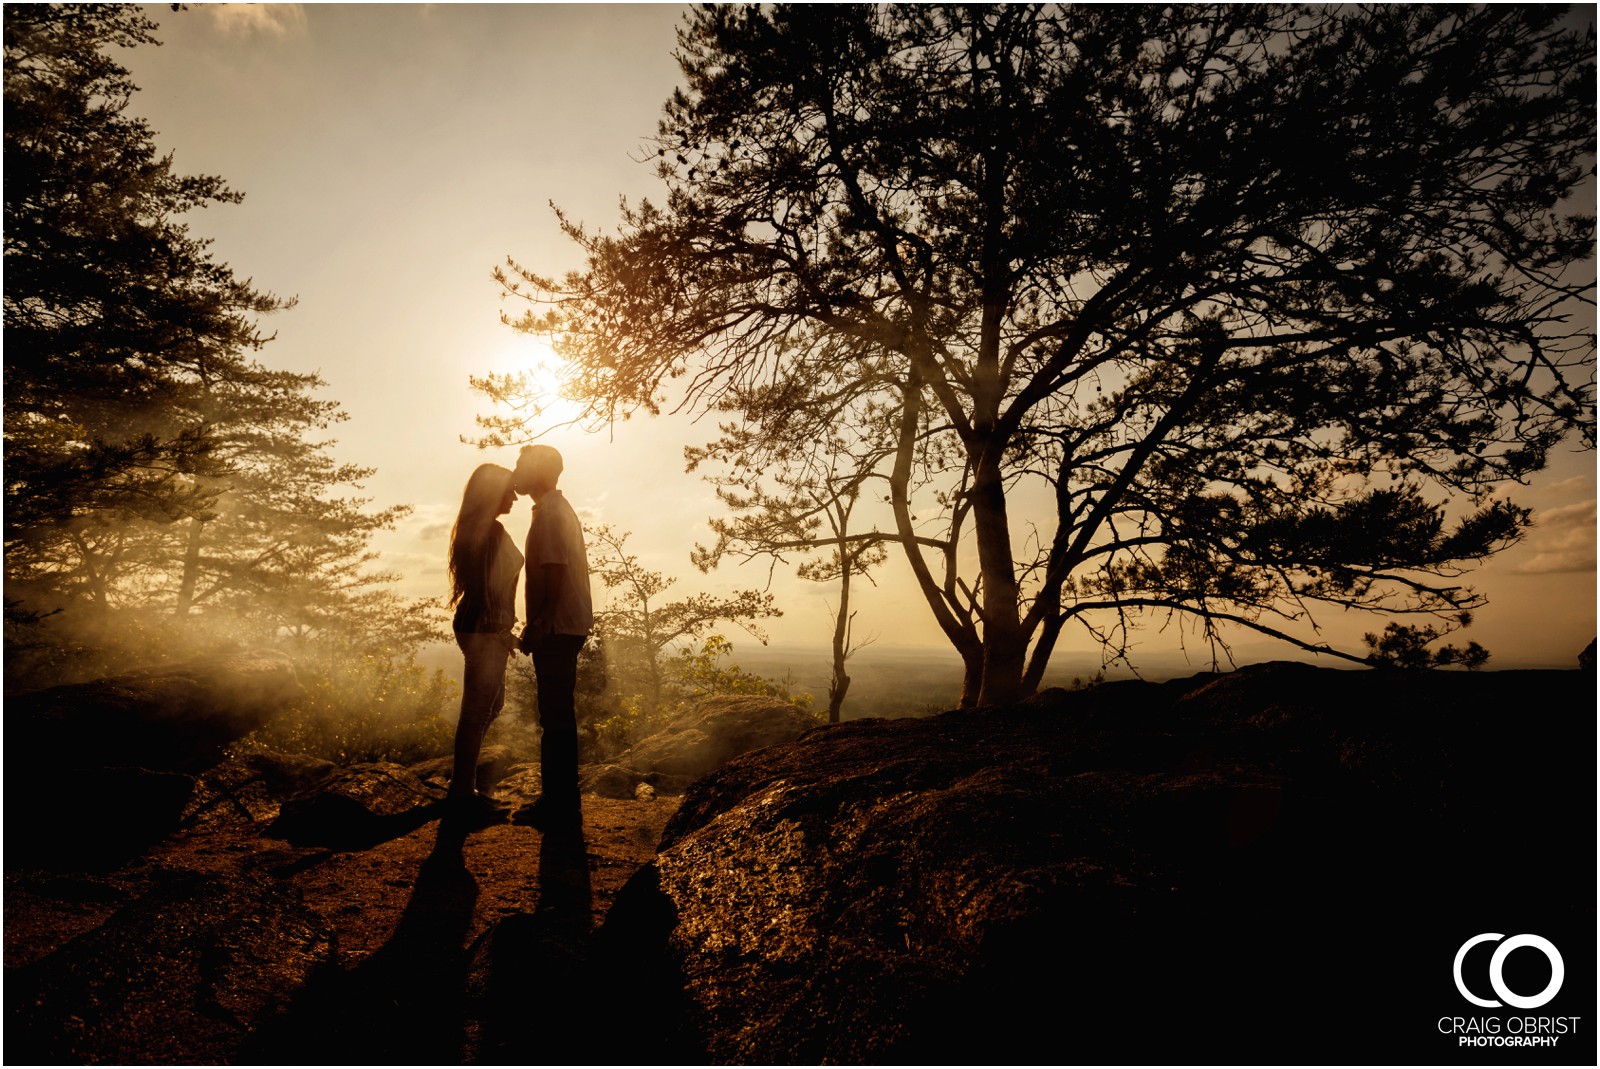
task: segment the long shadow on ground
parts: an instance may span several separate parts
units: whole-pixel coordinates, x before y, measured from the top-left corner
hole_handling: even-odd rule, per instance
[[[495,1063],[528,1064],[581,1064],[608,1061],[597,1048],[597,1036],[588,1023],[602,1007],[595,1004],[589,989],[589,953],[593,906],[588,851],[579,814],[574,813],[568,820],[545,828],[541,841],[538,873],[539,897],[533,912],[510,916],[497,923],[489,943],[484,1011],[482,1060]]]
[[[247,1061],[295,1064],[460,1064],[466,1051],[470,955],[465,943],[479,891],[477,882],[463,864],[461,850],[467,831],[442,821],[435,847],[421,867],[411,897],[390,941],[352,970],[326,973],[308,985],[285,1013],[251,1037],[244,1054]]]

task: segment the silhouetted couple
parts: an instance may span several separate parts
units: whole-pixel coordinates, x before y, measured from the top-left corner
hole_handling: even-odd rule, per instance
[[[574,696],[578,656],[592,627],[593,617],[585,546],[579,518],[556,485],[564,467],[560,453],[550,446],[524,446],[514,472],[494,464],[479,465],[468,481],[450,542],[449,569],[456,641],[464,654],[465,669],[451,783],[446,802],[446,818],[480,825],[502,819],[506,813],[488,792],[477,789],[476,770],[484,735],[504,704],[506,664],[514,649],[531,655],[536,681],[541,740],[541,797],[512,815],[512,822],[544,827],[553,822],[565,824],[579,814],[578,745]],[[533,498],[534,508],[523,556],[497,518],[510,512],[518,494]],[[526,621],[519,640],[514,634],[516,579],[526,562]]]

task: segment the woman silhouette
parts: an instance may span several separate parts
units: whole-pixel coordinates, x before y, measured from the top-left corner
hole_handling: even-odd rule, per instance
[[[489,795],[476,790],[476,769],[484,734],[503,706],[505,669],[510,653],[518,647],[512,632],[515,622],[515,593],[524,558],[497,518],[509,512],[515,500],[511,471],[496,464],[482,464],[470,476],[450,539],[448,570],[451,586],[450,605],[455,607],[453,631],[465,658],[462,699],[454,750],[454,765],[447,797],[447,813],[457,817],[494,819],[503,814]]]

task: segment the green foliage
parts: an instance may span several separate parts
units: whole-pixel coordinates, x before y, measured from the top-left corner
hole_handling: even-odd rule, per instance
[[[580,659],[579,715],[589,759],[598,760],[621,751],[664,726],[686,705],[709,693],[764,693],[755,677],[718,663],[733,647],[713,630],[719,622],[733,622],[764,642],[757,620],[782,615],[769,593],[744,589],[725,597],[696,593],[671,600],[666,596],[677,580],[645,567],[625,546],[630,533],[602,525],[587,533],[591,574],[605,587],[606,599],[596,613],[595,634],[589,645],[595,659],[586,690],[584,664]],[[675,657],[667,652],[676,646],[681,650]],[[704,640],[698,653],[691,643]]]
[[[1430,625],[1414,626],[1389,623],[1381,634],[1366,633],[1363,639],[1369,650],[1368,661],[1375,666],[1415,669],[1435,667],[1460,666],[1472,671],[1481,667],[1489,660],[1490,652],[1475,641],[1471,641],[1463,648],[1447,645],[1430,651],[1427,646],[1448,633]]]
[[[216,494],[208,479],[227,470],[206,415],[193,404],[193,392],[235,371],[261,372],[244,356],[268,340],[255,327],[255,317],[285,307],[211,259],[206,241],[191,235],[182,219],[189,210],[241,199],[217,177],[176,175],[144,122],[124,112],[136,88],[108,53],[113,47],[152,43],[153,24],[130,5],[17,4],[5,7],[5,429],[6,443],[5,530],[7,581],[59,569],[77,537],[98,535],[98,522],[135,517],[158,523],[207,514]]]
[[[296,707],[280,714],[238,744],[242,750],[265,749],[316,756],[341,764],[378,761],[413,762],[450,753],[454,734],[454,706],[460,694],[457,685],[441,670],[428,671],[408,660],[356,653],[304,660],[296,665],[308,697]]]
[[[733,622],[764,642],[765,637],[756,621],[782,615],[770,594],[749,588],[722,598],[702,592],[671,600],[666,596],[677,580],[644,567],[635,555],[628,553],[624,544],[631,533],[603,525],[588,533],[591,575],[601,582],[608,596],[595,615],[595,632],[605,644],[610,666],[620,692],[638,698],[644,703],[640,716],[652,720],[666,698],[667,673],[663,662],[667,651],[676,644],[700,638],[721,622]]]
[[[699,649],[684,645],[668,664],[671,703],[678,709],[689,707],[708,697],[716,695],[745,695],[775,697],[793,703],[800,709],[810,710],[813,700],[811,693],[792,693],[793,680],[776,680],[747,672],[731,661],[723,662],[733,654],[733,644],[722,635],[712,634],[704,639]]]
[[[720,695],[768,696],[790,702],[804,710],[812,708],[813,696],[808,692],[795,692],[792,679],[774,679],[749,672],[729,660],[734,645],[719,633],[705,636],[698,648],[687,644],[661,663],[661,698],[626,681],[647,679],[643,673],[622,673],[598,701],[579,702],[579,718],[588,735],[589,760],[600,760],[623,751],[644,738],[661,730],[676,716],[709,697]],[[619,659],[614,651],[609,658],[615,664]]]
[[[216,178],[175,176],[144,122],[125,113],[135,88],[105,49],[149,42],[152,25],[131,7],[20,5],[6,10],[6,591],[20,613],[62,611],[69,619],[162,607],[179,617],[202,613],[201,634],[236,616],[262,633],[316,634],[354,612],[392,612],[388,602],[360,603],[389,577],[370,572],[367,540],[409,512],[402,507],[373,512],[341,490],[370,476],[373,469],[333,462],[320,435],[345,417],[335,402],[313,398],[319,377],[265,368],[249,355],[269,340],[253,326],[257,316],[286,306],[239,283],[179,221],[189,209],[240,200]]]
[[[444,615],[437,602],[405,602],[388,590],[371,590],[346,599],[343,613],[314,627],[290,628],[269,614],[255,623],[271,633],[270,644],[289,654],[309,695],[297,709],[281,714],[257,733],[256,743],[274,749],[308,753],[338,762],[388,760],[404,763],[450,753],[459,698],[459,685],[442,671],[422,668],[412,657],[423,642],[442,637]]]

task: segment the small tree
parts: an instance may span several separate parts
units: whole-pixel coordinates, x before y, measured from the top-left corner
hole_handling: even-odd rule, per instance
[[[609,673],[624,693],[636,696],[641,705],[638,717],[643,723],[653,722],[661,710],[668,677],[666,657],[679,644],[697,641],[723,622],[734,623],[761,641],[767,640],[756,621],[782,615],[769,593],[743,589],[726,598],[703,593],[668,601],[665,594],[677,581],[642,566],[637,557],[624,548],[629,533],[603,524],[588,533],[591,574],[600,580],[608,594],[607,602],[595,614],[595,630],[605,644]]]
[[[1426,625],[1420,627],[1389,623],[1381,635],[1370,633],[1364,634],[1364,641],[1369,650],[1367,661],[1376,666],[1416,669],[1458,665],[1474,671],[1489,661],[1489,652],[1474,640],[1461,649],[1449,644],[1430,651],[1427,647],[1448,632]],[[1470,618],[1460,625],[1468,626]]]
[[[737,412],[773,456],[848,422],[875,446],[853,455],[888,484],[892,532],[936,621],[966,665],[963,704],[1008,702],[1036,687],[1065,626],[1077,624],[1121,654],[1129,626],[1147,613],[1192,619],[1214,643],[1228,624],[1357,661],[1361,656],[1294,633],[1321,606],[1449,617],[1483,602],[1458,576],[1521,536],[1529,513],[1493,493],[1539,469],[1568,434],[1593,445],[1591,299],[1594,220],[1568,199],[1594,171],[1594,41],[1561,28],[1561,8],[1524,6],[800,5],[709,5],[689,15],[678,53],[685,83],[667,104],[655,147],[666,200],[626,207],[614,236],[558,218],[587,255],[587,268],[556,281],[510,263],[499,273],[508,293],[532,302],[521,328],[556,331],[571,386],[600,418],[665,408]],[[1012,508],[1022,492],[1055,502],[1055,530],[1019,539]],[[929,515],[944,520],[927,545]]]
[[[833,613],[828,722],[838,723],[851,680],[845,668],[850,656],[874,639],[857,640],[853,632],[855,612],[851,607],[852,581],[859,577],[871,582],[871,569],[887,559],[887,534],[853,530],[851,521],[862,494],[861,468],[850,464],[842,474],[839,457],[848,456],[841,431],[786,456],[786,466],[769,473],[747,459],[758,450],[757,441],[732,425],[723,427],[723,438],[702,449],[687,449],[690,470],[712,458],[727,465],[732,474],[710,478],[731,517],[715,517],[709,522],[717,539],[711,547],[697,546],[691,560],[704,571],[714,568],[730,552],[749,560],[764,555],[776,562],[786,562],[787,555],[825,553],[802,561],[796,568],[799,577],[819,583],[838,582],[838,601]]]
[[[813,697],[808,693],[795,691],[792,679],[774,679],[757,675],[728,660],[734,652],[733,644],[720,634],[710,634],[702,641],[698,650],[685,644],[668,664],[675,704],[680,708],[692,705],[706,698],[721,695],[745,695],[777,698],[789,702],[802,709],[809,709]]]

